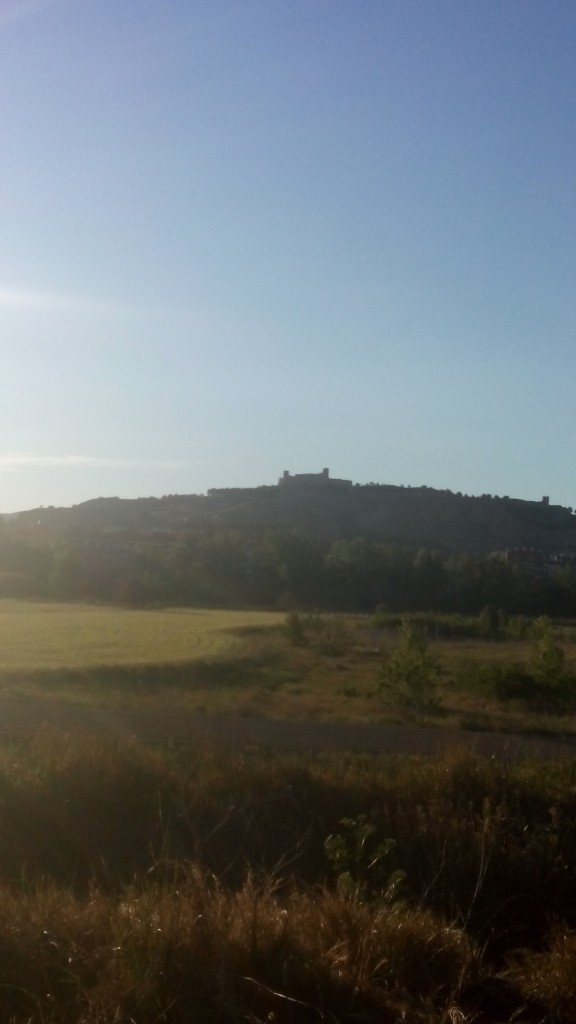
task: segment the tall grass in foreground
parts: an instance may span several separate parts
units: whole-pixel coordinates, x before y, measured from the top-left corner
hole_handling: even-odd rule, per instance
[[[249,879],[234,893],[190,867],[177,885],[135,885],[114,899],[94,891],[82,899],[47,886],[19,895],[5,888],[0,892],[4,913],[0,923],[1,1020],[109,1022],[219,1022],[396,1021],[440,1021],[478,978],[479,957],[468,937],[424,911],[384,910],[343,901],[324,890],[310,892],[294,891],[280,899],[272,884],[257,886]]]
[[[459,752],[435,760],[327,755],[309,759],[262,750],[226,751],[210,745],[193,750],[164,750],[45,731],[23,744],[0,747],[0,1023],[70,1021],[76,1024],[172,1022],[365,1022],[411,1020],[414,1024],[503,1021],[526,1003],[525,1019],[573,1023],[576,964],[576,765],[503,765]],[[326,855],[345,834],[347,886],[340,885],[338,863]],[[390,900],[389,875],[402,871],[403,881]],[[387,856],[373,857],[371,843]]]

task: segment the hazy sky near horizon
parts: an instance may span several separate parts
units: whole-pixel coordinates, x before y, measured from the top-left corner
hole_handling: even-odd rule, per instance
[[[272,483],[285,470],[314,473],[327,465],[336,477],[540,499],[576,506],[576,485],[569,444],[576,434],[576,3],[564,0],[137,0],[0,0],[0,511],[74,503],[102,495],[133,497]]]

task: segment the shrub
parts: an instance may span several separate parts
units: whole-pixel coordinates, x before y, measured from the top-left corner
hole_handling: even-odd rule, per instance
[[[296,646],[305,646],[307,643],[307,637],[302,618],[298,611],[292,610],[287,613],[285,621],[285,628],[286,634],[291,645]]]
[[[486,605],[483,609],[478,618],[478,622],[480,631],[487,639],[494,640],[500,639],[504,634],[507,621],[505,614],[496,607],[492,605]]]
[[[403,871],[398,870],[390,874],[390,858],[395,848],[395,841],[391,839],[379,839],[377,835],[377,825],[365,815],[360,815],[356,818],[344,818],[340,820],[341,832],[329,835],[323,844],[326,856],[336,877],[338,893],[345,897],[352,897],[362,900],[369,898],[389,902],[399,894],[405,876]]]
[[[542,616],[535,620],[532,626],[530,637],[530,648],[529,667],[535,678],[546,683],[554,684],[560,682],[564,673],[565,663],[565,657],[563,649],[556,643],[552,625],[548,617]]]
[[[379,688],[379,692],[391,691],[396,699],[411,706],[418,711],[435,703],[435,683],[441,669],[436,658],[431,654],[425,634],[406,618],[400,626],[398,644],[387,658],[381,671]]]

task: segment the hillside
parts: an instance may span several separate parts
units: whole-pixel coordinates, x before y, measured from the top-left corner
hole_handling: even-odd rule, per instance
[[[258,533],[268,530],[295,530],[309,536],[329,540],[362,536],[368,539],[455,552],[485,553],[512,547],[535,547],[546,553],[576,552],[576,517],[569,508],[549,504],[545,498],[540,502],[488,496],[474,497],[423,487],[418,488],[376,484],[339,486],[320,475],[292,479],[289,487],[279,485],[240,489],[214,489],[206,495],[178,495],[139,499],[99,498],[68,508],[38,508],[9,518],[10,532],[24,537],[31,534],[55,537],[68,537],[105,532],[158,533],[195,529],[230,529]]]

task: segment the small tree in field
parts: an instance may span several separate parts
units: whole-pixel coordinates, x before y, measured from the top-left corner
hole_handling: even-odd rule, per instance
[[[380,673],[379,692],[389,691],[396,699],[417,709],[429,707],[435,703],[436,687],[436,680],[440,672],[439,663],[430,651],[426,635],[406,618],[400,626],[398,643],[386,660]]]
[[[293,610],[287,613],[285,623],[285,630],[289,641],[292,646],[305,646],[308,641],[304,625],[303,619],[297,611]]]
[[[552,624],[546,616],[541,616],[534,621],[530,634],[530,651],[529,666],[533,675],[537,680],[551,684],[559,684],[562,680],[565,670],[565,654],[561,646],[556,643]]]

